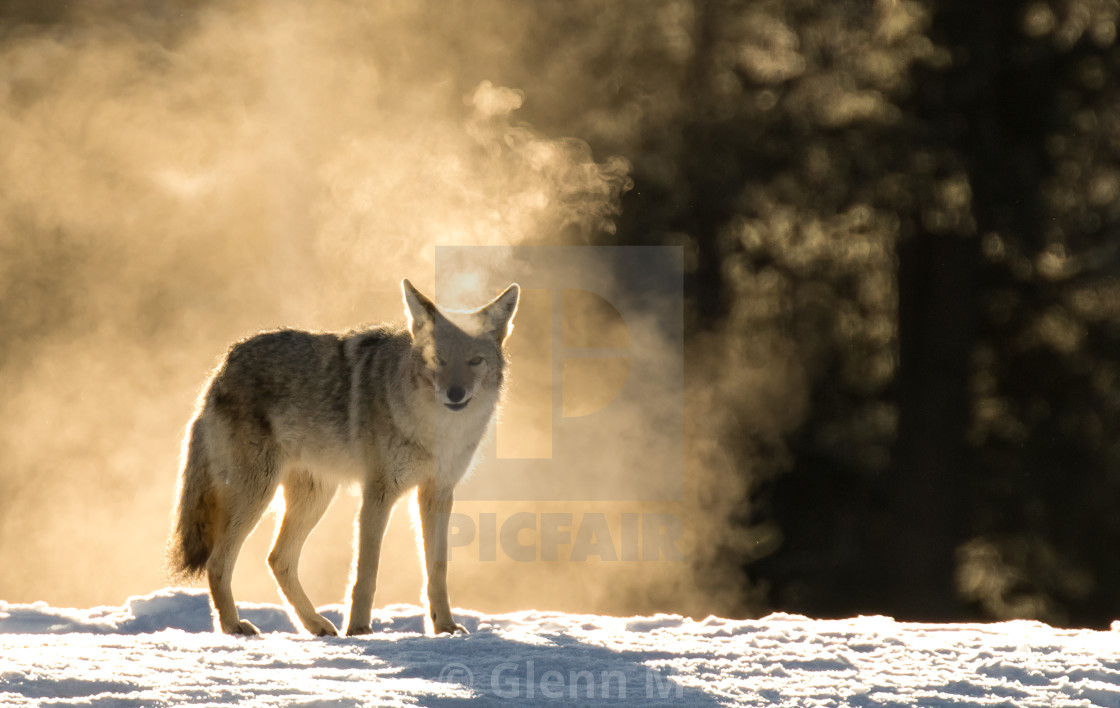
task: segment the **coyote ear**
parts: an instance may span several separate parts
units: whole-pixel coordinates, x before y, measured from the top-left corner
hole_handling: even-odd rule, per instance
[[[401,286],[409,330],[415,335],[418,330],[432,325],[438,310],[434,303],[416,289],[407,278],[401,281]]]
[[[512,320],[517,308],[519,300],[520,288],[518,284],[512,284],[497,297],[479,310],[488,321],[489,330],[499,343],[502,343],[512,330]]]

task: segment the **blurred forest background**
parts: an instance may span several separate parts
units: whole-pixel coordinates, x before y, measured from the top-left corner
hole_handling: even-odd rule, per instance
[[[575,137],[565,145],[627,184],[607,195],[609,209],[527,235],[523,243],[678,244],[685,252],[687,505],[717,528],[687,552],[695,589],[687,606],[666,592],[627,589],[655,599],[634,608],[744,615],[776,609],[822,617],[877,613],[908,619],[1036,618],[1057,624],[1101,626],[1120,616],[1120,199],[1120,53],[1115,44],[1120,5],[1116,0],[608,0],[322,4],[380,12],[368,29],[410,36],[377,46],[384,77],[438,64],[430,75],[454,113],[482,80],[519,90],[518,120],[544,135]],[[80,218],[43,222],[32,197],[19,194],[13,138],[0,124],[5,203],[0,230],[0,413],[18,417],[18,384],[54,332],[87,331],[88,258],[128,261],[127,247],[102,256]],[[82,36],[138,36],[165,49],[144,71],[166,72],[204,16],[237,3],[170,4],[137,0],[87,4],[8,0],[0,3],[0,102],[11,125],[57,88],[11,58],[32,38],[52,37],[61,46],[82,46]],[[198,293],[151,284],[159,299],[126,314],[131,325],[163,344],[206,322],[189,304]],[[0,516],[31,504],[50,514],[50,503],[7,470],[0,474]],[[181,248],[161,255],[164,269],[195,267]],[[215,307],[236,308],[241,294],[216,295],[221,280],[209,275]],[[287,95],[298,121],[321,94]],[[28,527],[7,525],[0,548],[21,544]],[[209,352],[220,352],[230,333],[208,333]],[[0,461],[18,445],[11,435],[0,438]],[[169,362],[197,375],[202,360]],[[182,406],[166,415],[170,427],[184,423]],[[251,42],[251,35],[230,33],[222,42]],[[307,4],[299,16],[309,22],[320,4]],[[283,193],[260,210],[285,208]],[[229,245],[228,258],[252,260]]]

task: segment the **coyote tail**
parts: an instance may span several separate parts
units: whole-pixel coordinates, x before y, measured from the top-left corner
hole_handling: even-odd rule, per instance
[[[214,486],[200,416],[192,422],[179,477],[178,500],[174,514],[174,528],[168,544],[168,566],[173,576],[181,578],[192,578],[202,574],[213,550],[219,511],[217,492]]]

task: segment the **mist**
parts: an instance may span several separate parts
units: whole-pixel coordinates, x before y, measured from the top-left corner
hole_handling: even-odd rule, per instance
[[[513,279],[503,250],[453,281],[434,279],[438,246],[583,245],[614,231],[622,197],[632,186],[626,157],[594,153],[582,135],[550,134],[567,102],[593,90],[576,58],[550,58],[547,86],[530,78],[533,6],[508,3],[369,3],[338,0],[324,3],[214,2],[174,11],[134,1],[53,11],[12,5],[0,34],[0,461],[0,598],[81,606],[114,603],[164,584],[163,557],[181,439],[203,381],[230,343],[260,330],[283,326],[325,330],[402,317],[398,282],[405,276],[449,306],[477,306]],[[694,556],[706,548],[732,495],[704,498],[695,486],[710,459],[679,470],[694,479],[676,499],[661,502],[463,501],[456,505],[463,547],[453,546],[451,593],[455,605],[494,612],[528,607],[623,614],[669,608],[700,613],[738,608],[735,580],[713,577]],[[550,314],[529,292],[512,338],[510,404],[496,428],[497,446],[532,448],[547,422],[532,416],[534,389],[546,375],[539,342],[550,330],[531,318]],[[346,589],[356,498],[340,494],[302,553],[301,576],[315,603],[339,601]],[[397,507],[384,546],[376,604],[418,601],[420,578],[406,503]],[[267,516],[242,551],[234,588],[239,601],[273,601],[277,593],[264,563],[274,521]],[[540,524],[571,518],[570,539],[547,551],[549,531],[537,525],[517,537],[537,554],[528,560],[485,545],[484,526],[527,512]],[[604,435],[595,452],[616,461],[620,475],[634,474],[627,447],[665,438],[681,440],[681,427],[659,431],[640,405],[614,421],[640,430],[630,440]],[[638,561],[623,538],[648,521],[668,552]],[[594,366],[571,375],[567,406],[601,388],[596,376],[626,376]],[[661,12],[655,21],[679,45],[689,17]],[[598,543],[606,533],[615,547],[573,561],[575,541]],[[657,350],[658,328],[632,324],[626,334]],[[604,118],[583,127],[608,144],[618,126]],[[565,308],[572,332],[595,324],[582,307]],[[665,351],[665,364],[680,377],[680,352]],[[595,347],[611,339],[607,322],[594,328]],[[485,486],[485,459],[468,483]],[[702,385],[688,394],[704,415]]]
[[[821,617],[884,614],[911,620],[1033,619],[1107,627],[1120,611],[1120,572],[1108,550],[1120,542],[1119,368],[1120,68],[1117,4],[1083,0],[974,4],[937,0],[671,0],[559,2],[206,2],[175,10],[141,0],[69,5],[18,0],[0,3],[0,561],[0,599],[69,605],[113,604],[164,585],[163,556],[181,441],[202,384],[232,342],[277,326],[333,331],[403,316],[398,282],[405,276],[445,307],[478,307],[516,279],[524,293],[510,343],[507,397],[470,477],[459,487],[452,527],[451,599],[456,606],[490,612],[530,607],[581,612],[747,616],[775,609]],[[354,495],[340,493],[303,553],[300,576],[316,604],[341,600],[349,577]],[[376,603],[417,602],[420,578],[406,502],[390,523]],[[265,560],[274,522],[266,518],[244,549],[234,579],[238,600],[276,600]]]

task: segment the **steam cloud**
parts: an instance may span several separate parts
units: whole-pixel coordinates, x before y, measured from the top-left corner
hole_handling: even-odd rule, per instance
[[[405,275],[431,293],[435,245],[579,244],[612,225],[630,169],[624,158],[597,159],[583,140],[551,138],[515,119],[533,96],[514,88],[524,48],[517,39],[532,21],[530,4],[373,3],[337,1],[320,3],[214,2],[184,13],[125,2],[32,23],[7,23],[0,40],[0,408],[0,598],[70,604],[120,603],[122,596],[158,588],[180,440],[204,375],[232,340],[277,325],[329,330],[400,316],[398,281]],[[486,611],[534,606],[589,611],[705,610],[692,600],[691,563],[518,563],[455,561],[451,575],[453,603]],[[304,551],[301,575],[316,603],[341,599],[349,567],[354,498],[341,494]],[[377,602],[416,602],[419,576],[405,513],[399,507],[385,542]],[[277,596],[264,562],[272,525],[266,520],[244,548],[234,587],[239,600],[273,601]],[[715,526],[732,492],[710,498],[690,496],[708,526],[687,524],[682,548],[687,556]],[[476,305],[495,294],[480,286],[503,279],[500,260],[477,281],[464,280],[446,305]],[[666,511],[683,515],[682,506],[580,504],[575,513]],[[557,510],[546,504],[463,505],[467,514]],[[514,378],[531,381],[534,372],[518,369],[515,353]],[[698,459],[706,466],[718,453],[700,449]]]

